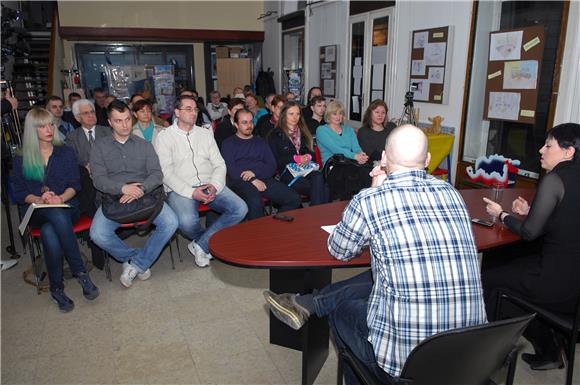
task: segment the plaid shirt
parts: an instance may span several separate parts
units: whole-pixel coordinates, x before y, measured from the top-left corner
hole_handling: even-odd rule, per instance
[[[370,243],[371,261],[374,282],[367,309],[368,340],[372,344],[378,365],[390,375],[398,377],[409,354],[416,345],[429,336],[450,329],[478,325],[486,322],[486,318],[480,278],[479,265],[470,219],[461,196],[450,184],[427,175],[422,169],[391,174],[381,186],[364,190],[354,197],[344,212],[342,219],[328,239],[328,247],[331,254],[340,260],[349,260],[358,255],[366,244]]]

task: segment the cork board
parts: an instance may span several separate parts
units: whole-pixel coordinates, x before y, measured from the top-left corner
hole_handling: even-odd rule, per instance
[[[483,120],[500,120],[531,124],[535,123],[541,68],[544,46],[544,26],[534,26],[490,32],[488,62]]]
[[[409,75],[410,83],[418,87],[417,91],[414,91],[414,101],[439,104],[448,104],[450,61],[450,50],[452,46],[452,27],[446,26],[444,27],[432,28],[413,31],[411,35],[411,54]]]

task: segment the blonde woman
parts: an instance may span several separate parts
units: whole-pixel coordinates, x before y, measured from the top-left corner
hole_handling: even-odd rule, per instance
[[[85,298],[92,300],[98,297],[100,291],[92,282],[83,263],[73,226],[80,217],[76,195],[80,188],[79,170],[74,150],[62,144],[59,135],[55,135],[55,128],[53,117],[47,110],[35,107],[26,114],[22,154],[14,159],[14,190],[16,198],[24,214],[30,204],[69,204],[70,208],[55,207],[35,210],[30,222],[30,226],[39,227],[49,280],[51,299],[58,305],[61,312],[68,312],[74,309],[74,302],[64,293],[63,274],[63,259],[66,257],[72,273],[79,281]]]

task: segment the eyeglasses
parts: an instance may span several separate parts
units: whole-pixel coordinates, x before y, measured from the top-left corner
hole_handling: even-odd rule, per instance
[[[188,112],[190,113],[195,111],[197,113],[199,112],[199,108],[196,108],[187,107],[183,108],[179,108],[179,110]]]
[[[95,111],[93,110],[89,111],[87,111],[80,113],[80,115],[85,116],[94,115],[95,113]]]

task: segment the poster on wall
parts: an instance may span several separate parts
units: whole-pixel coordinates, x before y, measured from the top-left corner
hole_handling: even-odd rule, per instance
[[[412,31],[411,34],[411,52],[409,76],[409,83],[416,83],[417,89],[414,93],[414,98],[416,101],[440,104],[447,104],[449,99],[451,47],[453,46],[453,26],[448,26]]]
[[[319,85],[322,89],[322,95],[333,98],[337,96],[337,83],[338,61],[338,45],[319,46]],[[359,95],[360,93],[360,81],[357,86]]]

